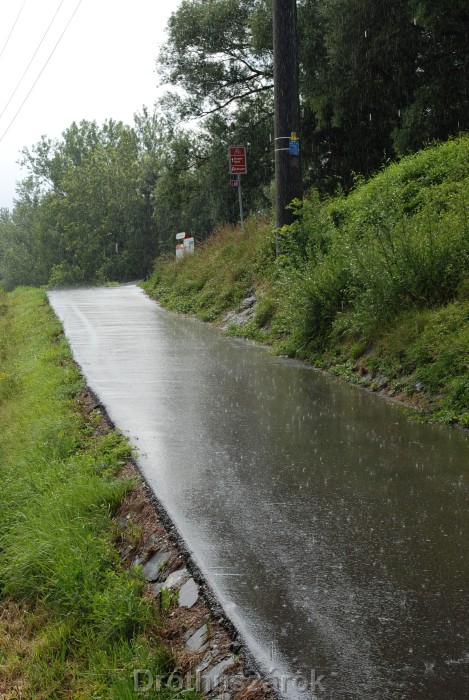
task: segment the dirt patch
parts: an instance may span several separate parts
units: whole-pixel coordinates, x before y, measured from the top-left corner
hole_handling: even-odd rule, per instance
[[[6,599],[0,602],[0,699],[5,700],[20,700],[27,697],[27,690],[23,670],[25,661],[33,656],[34,650],[32,642],[35,633],[42,623],[40,615],[34,613],[25,605],[21,605],[10,599]]]

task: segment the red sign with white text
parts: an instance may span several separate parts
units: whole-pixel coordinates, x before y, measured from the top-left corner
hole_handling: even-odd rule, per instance
[[[246,174],[247,172],[246,147],[242,146],[229,146],[229,156],[230,168],[229,172],[232,174]]]

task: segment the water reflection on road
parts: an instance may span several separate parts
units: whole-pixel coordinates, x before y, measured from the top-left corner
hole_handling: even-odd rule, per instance
[[[463,700],[469,679],[468,606],[468,438],[459,432],[410,423],[398,408],[295,362],[272,357],[261,348],[221,336],[214,328],[162,311],[134,285],[122,287],[51,292],[50,299],[64,326],[78,363],[115,422],[138,446],[141,468],[178,527],[206,577],[262,665],[279,669],[278,673],[325,676],[316,687],[317,698]],[[294,694],[294,683],[285,681],[288,696]]]

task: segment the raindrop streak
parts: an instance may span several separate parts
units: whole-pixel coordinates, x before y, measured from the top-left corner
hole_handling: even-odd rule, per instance
[[[222,335],[215,329],[161,310],[134,286],[49,293],[71,342],[74,355],[117,426],[136,440],[140,463],[151,486],[165,506],[232,621],[239,628],[261,666],[271,669],[273,648],[276,668],[287,678],[297,673],[324,675],[324,688],[317,700],[402,700],[465,700],[469,677],[467,637],[469,564],[467,555],[469,490],[467,472],[468,438],[459,432],[411,423],[398,408],[296,362],[272,357],[265,350]],[[292,686],[285,693],[294,698]]]

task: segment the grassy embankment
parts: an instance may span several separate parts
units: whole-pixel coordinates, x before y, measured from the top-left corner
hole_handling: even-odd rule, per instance
[[[282,254],[275,261],[271,222],[251,219],[244,229],[223,228],[191,258],[176,263],[172,257],[158,260],[151,280],[144,285],[148,293],[170,309],[220,323],[228,309],[235,307],[253,289],[258,299],[254,317],[241,327],[232,324],[228,332],[271,344],[277,353],[303,358],[340,376],[420,408],[435,421],[469,426],[469,137],[463,137],[423,151],[389,166],[367,182],[359,182],[351,194],[321,201],[314,192],[299,205],[297,222],[279,235]]]
[[[157,623],[153,606],[142,595],[143,583],[137,571],[123,571],[115,544],[116,529],[111,518],[131,484],[117,476],[129,456],[128,445],[116,432],[96,436],[93,423],[86,419],[75,398],[83,384],[65,340],[42,291],[18,289],[7,296],[0,292],[0,698],[103,698],[123,699],[134,697],[132,671],[138,668],[151,669],[155,677],[175,664],[157,640]],[[145,697],[164,697],[166,691],[148,693]]]

